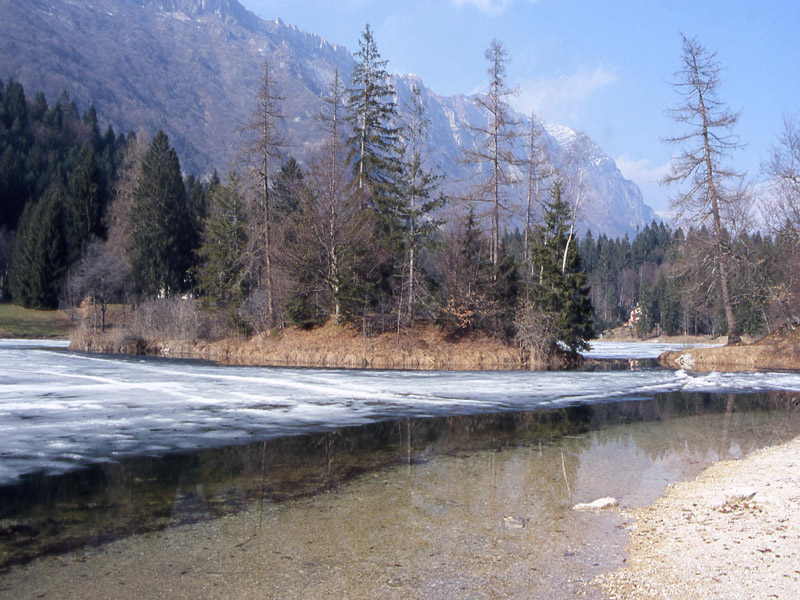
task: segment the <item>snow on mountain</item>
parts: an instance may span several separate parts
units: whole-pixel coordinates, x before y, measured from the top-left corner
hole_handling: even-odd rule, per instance
[[[266,58],[284,99],[285,137],[295,144],[286,150],[303,163],[322,139],[315,118],[338,68],[342,81],[348,82],[355,61],[347,49],[277,20],[264,21],[245,9],[237,0],[93,0],[89,2],[45,0],[0,0],[0,77],[18,79],[30,94],[42,89],[52,102],[64,89],[83,108],[93,102],[99,113],[119,130],[165,130],[178,151],[185,169],[196,172],[226,171],[236,160],[240,131],[253,112],[259,79]],[[616,165],[597,145],[569,128],[548,124],[544,129],[548,156],[554,165],[564,165],[577,139],[589,149],[584,165],[584,205],[581,228],[613,236],[631,234],[654,218],[652,209],[644,204],[638,186],[623,177]],[[475,172],[461,161],[462,148],[480,144],[470,126],[486,119],[469,95],[441,96],[426,88],[418,76],[393,77],[399,106],[410,96],[412,87],[419,87],[427,101],[431,123],[430,157],[448,177],[450,192],[464,194]],[[508,202],[518,204],[525,192],[510,190]],[[520,209],[506,221],[509,226],[520,225]],[[517,114],[523,130],[527,129],[528,118]]]

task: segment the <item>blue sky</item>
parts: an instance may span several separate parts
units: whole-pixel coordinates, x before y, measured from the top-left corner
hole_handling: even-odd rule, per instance
[[[655,184],[664,171],[672,153],[678,151],[660,141],[681,131],[664,112],[680,100],[669,84],[680,65],[681,33],[698,38],[709,50],[716,51],[724,69],[721,96],[731,109],[743,112],[736,132],[747,146],[735,155],[735,165],[758,181],[760,163],[782,130],[783,114],[800,114],[800,0],[389,0],[239,0],[264,20],[276,17],[355,51],[365,24],[371,24],[379,50],[393,73],[417,73],[431,90],[443,95],[481,91],[486,81],[486,62],[482,54],[494,37],[502,41],[509,52],[508,83],[519,86],[520,94],[513,102],[515,109],[588,133],[618,164],[625,175],[640,184],[646,202],[659,211],[665,211],[670,191]]]

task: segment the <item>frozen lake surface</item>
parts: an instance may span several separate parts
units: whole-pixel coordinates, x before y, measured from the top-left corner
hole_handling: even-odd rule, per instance
[[[591,342],[590,350],[584,353],[587,358],[604,359],[617,359],[621,358],[640,359],[656,359],[662,352],[681,350],[694,347],[715,347],[720,345],[714,344],[690,344],[671,342],[619,342],[596,340]]]
[[[715,373],[698,375],[655,368],[586,372],[460,372],[362,371],[219,366],[207,363],[133,357],[90,355],[68,351],[65,342],[0,340],[0,485],[11,483],[26,473],[43,472],[56,475],[88,464],[114,460],[123,456],[167,454],[171,452],[207,448],[320,431],[402,417],[427,417],[527,410],[597,402],[646,399],[667,391],[729,393],[781,390],[800,391],[800,373]],[[628,344],[594,343],[591,356],[645,358],[656,356],[666,347],[647,343]]]

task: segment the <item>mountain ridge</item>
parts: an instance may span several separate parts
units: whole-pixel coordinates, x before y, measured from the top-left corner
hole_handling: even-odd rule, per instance
[[[314,121],[337,68],[343,81],[348,81],[355,61],[347,48],[279,20],[262,20],[235,0],[93,0],[91,4],[73,0],[0,0],[0,9],[6,17],[0,24],[0,77],[18,79],[30,92],[41,90],[52,100],[64,89],[81,105],[95,104],[98,112],[119,130],[134,130],[141,126],[151,133],[164,128],[179,153],[185,169],[199,173],[228,169],[237,158],[238,133],[255,108],[256,91],[265,60],[269,60],[282,96],[287,98],[284,137],[299,142],[289,151],[303,163],[322,139]],[[615,236],[633,233],[653,219],[653,211],[645,204],[637,186],[623,177],[614,163],[593,141],[586,166],[586,206],[580,228]],[[484,118],[469,95],[440,96],[426,87],[417,75],[392,76],[400,105],[415,85],[424,91],[431,119],[432,155],[450,181],[451,193],[475,174],[460,161],[462,147],[479,143],[469,126]],[[566,160],[567,145],[545,129],[548,154],[555,165]],[[519,210],[507,220],[510,227],[519,226]]]

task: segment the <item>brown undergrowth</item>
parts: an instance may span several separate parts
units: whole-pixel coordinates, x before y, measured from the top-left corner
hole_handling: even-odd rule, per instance
[[[398,337],[397,332],[365,337],[356,328],[329,324],[312,330],[288,328],[246,338],[228,337],[215,341],[153,339],[116,330],[101,335],[85,330],[76,332],[71,339],[71,348],[87,352],[121,353],[210,360],[223,364],[305,367],[434,370],[514,370],[562,368],[571,366],[565,357],[537,359],[521,349],[488,337],[464,337],[453,341],[432,325],[405,330]]]
[[[666,367],[700,371],[736,371],[766,369],[796,370],[800,369],[800,330],[784,327],[779,330],[751,344],[742,343],[720,347],[698,348],[663,353],[659,358],[659,362]]]

